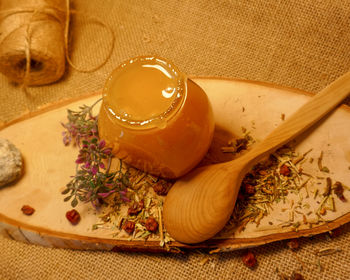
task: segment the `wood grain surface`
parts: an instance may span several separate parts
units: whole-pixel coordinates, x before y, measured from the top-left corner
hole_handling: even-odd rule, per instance
[[[0,136],[13,142],[22,152],[25,165],[25,172],[21,179],[13,185],[0,189],[0,231],[2,235],[17,240],[47,246],[81,249],[102,250],[134,250],[161,251],[166,249],[159,246],[159,241],[155,240],[144,241],[140,240],[115,239],[112,232],[105,230],[91,231],[92,225],[98,221],[91,206],[80,204],[77,208],[82,217],[81,222],[74,227],[65,219],[65,212],[70,209],[69,203],[65,203],[60,193],[75,170],[74,160],[77,154],[77,149],[63,146],[61,136],[62,128],[60,123],[65,121],[67,107],[73,109],[83,104],[92,104],[100,95],[96,93],[77,100],[72,100],[50,105],[33,114],[24,116],[1,127]],[[309,94],[298,91],[255,82],[209,78],[196,78],[195,81],[206,91],[212,104],[217,127],[234,135],[242,135],[242,127],[247,128],[258,141],[264,138],[283,121],[281,115],[289,116],[309,99]],[[348,107],[343,105],[309,133],[297,138],[297,150],[305,151],[313,147],[314,157],[318,156],[320,151],[324,152],[324,161],[331,171],[331,176],[349,185],[350,179],[350,148],[349,137],[350,111]],[[336,203],[337,211],[324,217],[327,222],[311,229],[302,227],[297,233],[289,228],[281,228],[262,222],[259,227],[251,226],[241,233],[233,232],[230,236],[220,235],[209,241],[192,246],[174,242],[170,246],[170,250],[175,251],[179,248],[190,249],[201,247],[214,248],[223,251],[255,246],[287,238],[312,235],[328,231],[348,222],[350,218],[350,203]],[[31,205],[37,211],[31,216],[24,216],[20,209],[25,204]]]

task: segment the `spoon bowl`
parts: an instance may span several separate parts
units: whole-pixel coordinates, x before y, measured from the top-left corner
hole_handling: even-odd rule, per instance
[[[219,164],[205,166],[194,170],[177,181],[171,189],[168,194],[165,201],[163,211],[164,222],[166,229],[175,240],[185,243],[198,243],[206,240],[212,237],[221,230],[229,219],[233,210],[242,179],[252,166],[268,155],[294,138],[312,126],[331,111],[348,96],[350,89],[350,71],[339,78],[313,97],[290,117],[278,127],[253,149],[243,156],[233,161]]]

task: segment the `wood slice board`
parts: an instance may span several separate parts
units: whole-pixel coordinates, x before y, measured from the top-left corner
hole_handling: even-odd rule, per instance
[[[209,248],[225,251],[255,246],[279,240],[312,235],[328,231],[350,221],[350,202],[344,203],[336,202],[337,211],[326,217],[327,222],[311,229],[303,228],[296,232],[290,229],[273,226],[263,221],[259,227],[251,225],[244,232],[224,235],[200,244],[187,245],[172,241],[168,249],[161,247],[158,241],[151,241],[119,239],[113,238],[111,231],[94,231],[90,228],[98,221],[90,206],[81,203],[77,208],[82,217],[81,222],[73,227],[65,218],[66,211],[70,210],[70,204],[63,201],[61,192],[75,170],[76,148],[64,146],[61,138],[62,127],[60,123],[66,121],[66,109],[74,109],[83,104],[93,104],[101,94],[95,93],[78,99],[65,101],[48,106],[0,127],[0,137],[10,139],[22,152],[25,168],[24,174],[20,180],[9,186],[0,189],[0,233],[9,238],[35,244],[65,248],[100,250],[170,251],[176,252],[180,249]],[[310,98],[310,94],[300,91],[257,82],[211,78],[193,78],[206,91],[212,104],[217,128],[235,135],[242,135],[242,127],[247,128],[255,139],[262,139],[283,121],[281,117],[283,113],[286,118]],[[306,151],[312,147],[315,159],[321,151],[324,151],[323,162],[332,171],[330,176],[350,186],[350,109],[344,104],[309,132],[301,136],[297,141],[297,150]],[[32,216],[25,216],[21,211],[22,205],[30,205],[37,210]],[[345,192],[345,197],[350,198],[350,192]],[[277,208],[276,220],[281,213]]]

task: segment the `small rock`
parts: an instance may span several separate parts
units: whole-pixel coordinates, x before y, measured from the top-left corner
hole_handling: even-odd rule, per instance
[[[14,181],[20,177],[22,173],[22,166],[23,168],[21,153],[12,143],[5,139],[0,138],[0,187],[4,186]]]

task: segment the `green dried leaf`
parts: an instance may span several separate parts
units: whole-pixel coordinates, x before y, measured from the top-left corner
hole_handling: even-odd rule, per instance
[[[322,172],[328,173],[331,171],[325,166],[324,165],[321,169]]]
[[[71,206],[74,208],[77,206],[78,202],[77,198],[75,197],[71,202]]]
[[[69,201],[72,197],[72,195],[68,196],[64,198],[64,202],[65,202]]]
[[[63,195],[67,194],[70,190],[71,189],[67,188],[60,193]]]

